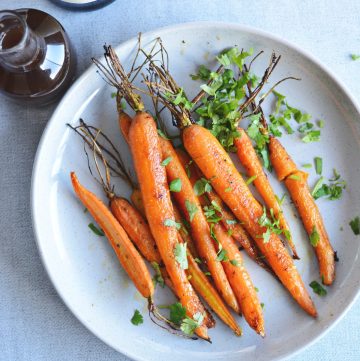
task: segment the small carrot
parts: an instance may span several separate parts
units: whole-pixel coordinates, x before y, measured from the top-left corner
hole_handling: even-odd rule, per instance
[[[149,272],[142,258],[128,237],[125,231],[102,201],[98,199],[95,195],[82,186],[79,181],[74,172],[70,174],[73,187],[75,192],[83,204],[104,232],[116,254],[120,262],[127,273],[134,283],[141,295],[151,301],[154,293],[154,286]]]
[[[146,217],[145,212],[144,204],[143,204],[141,192],[139,189],[133,189],[132,193],[130,197],[131,200],[136,209],[138,210],[143,217]]]
[[[272,164],[278,175],[279,180],[283,180],[298,211],[315,252],[319,265],[319,270],[322,280],[325,285],[330,285],[334,282],[335,276],[335,254],[326,231],[322,217],[309,189],[307,181],[308,174],[297,169],[295,164],[280,142],[275,138],[271,136],[269,145],[270,157]]]
[[[186,123],[184,122],[184,128],[182,134],[183,143],[189,154],[199,167],[207,179],[212,179],[212,185],[223,200],[229,207],[250,234],[276,274],[287,289],[302,308],[311,315],[315,317],[317,313],[314,305],[294,264],[292,259],[278,236],[271,234],[268,241],[264,241],[263,234],[267,233],[267,228],[259,225],[259,220],[263,212],[262,208],[258,201],[254,198],[246,184],[232,162],[229,156],[215,137],[206,129],[198,125]],[[226,189],[232,189],[228,193]]]
[[[237,150],[238,157],[241,163],[245,167],[248,177],[254,177],[253,182],[255,186],[268,208],[273,210],[275,216],[279,221],[280,227],[285,233],[286,238],[293,254],[293,258],[299,259],[295,245],[292,239],[289,226],[281,209],[281,207],[277,199],[269,181],[263,169],[262,165],[249,137],[244,129],[238,126],[239,137],[234,138],[234,144]]]
[[[189,222],[191,229],[191,234],[193,238],[200,256],[206,264],[211,274],[217,289],[227,304],[236,312],[240,313],[239,305],[228,281],[221,262],[216,260],[217,254],[213,241],[210,234],[210,229],[205,217],[198,199],[194,193],[192,186],[180,161],[170,141],[164,139],[159,136],[159,142],[161,146],[163,160],[171,158],[171,162],[166,167],[167,176],[169,181],[177,179],[181,179],[181,190],[172,194],[186,220]]]
[[[129,143],[129,139],[128,137],[129,131],[131,124],[131,118],[128,114],[123,111],[119,111],[118,120],[119,125],[121,132],[123,135],[126,142]]]

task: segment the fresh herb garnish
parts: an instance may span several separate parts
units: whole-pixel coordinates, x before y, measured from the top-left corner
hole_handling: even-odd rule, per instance
[[[313,247],[315,247],[317,246],[320,239],[320,236],[316,228],[316,226],[315,227],[314,225],[311,233],[309,237],[310,238],[310,242]]]
[[[197,205],[187,200],[186,199],[185,204],[186,208],[188,212],[189,218],[189,220],[191,223],[195,215],[198,211],[198,209]]]
[[[341,198],[342,193],[346,186],[346,182],[340,179],[341,177],[338,172],[334,168],[334,177],[329,179],[329,184],[324,184],[325,178],[321,176],[316,183],[312,192],[312,196],[313,196],[315,200],[322,197],[326,197],[330,200],[336,200]]]
[[[203,211],[204,209],[204,215],[205,215],[208,222],[211,223],[215,223],[219,222],[222,218],[221,209],[217,203],[213,200],[209,206],[204,206]]]
[[[277,234],[281,234],[283,232],[280,227],[280,223],[278,219],[276,217],[272,208],[268,211],[270,216],[269,218],[265,205],[263,208],[263,212],[261,216],[258,220],[259,225],[263,227],[266,227],[266,232],[265,232],[259,237],[263,238],[263,242],[265,243],[269,242],[271,235],[271,233]]]
[[[359,235],[360,233],[360,219],[357,215],[354,219],[349,222],[349,224],[354,234],[355,235]]]
[[[169,187],[170,191],[175,192],[180,192],[182,187],[182,183],[180,178],[177,178],[175,179],[170,182]]]
[[[182,269],[188,269],[187,250],[187,243],[177,243],[174,250],[174,253],[176,261],[177,261]]]
[[[162,137],[163,139],[168,140],[170,139],[166,136],[166,135],[162,130],[158,128],[157,131],[158,135]]]
[[[237,220],[229,219],[227,219],[226,222],[228,225],[233,225],[238,223]]]
[[[194,314],[193,319],[187,316],[184,318],[180,326],[181,331],[182,331],[187,335],[193,335],[196,329],[202,325],[204,319],[204,315],[202,313],[198,312]]]
[[[193,189],[196,196],[200,196],[207,192],[211,192],[212,188],[210,181],[204,178],[201,178],[195,182]]]
[[[355,53],[351,54],[351,59],[355,61],[360,59],[360,55],[358,54],[353,54]]]
[[[304,168],[312,168],[312,164],[308,163],[304,164],[301,166]]]
[[[227,251],[225,249],[221,248],[217,254],[216,261],[220,261],[225,262],[229,260],[228,258]]]
[[[226,189],[225,187],[225,192],[231,192],[232,190],[232,188],[231,187],[227,187]]]
[[[160,267],[158,263],[154,261],[155,262],[151,262],[151,266],[152,266],[155,272],[155,276],[154,274],[153,279],[154,286],[156,286],[158,283],[163,289],[165,285],[165,283],[161,273]]]
[[[169,317],[171,322],[172,322],[177,325],[180,325],[183,319],[185,318],[186,314],[186,308],[182,306],[180,302],[178,302],[168,306],[168,307],[170,311],[170,315]]]
[[[323,163],[322,158],[318,157],[315,157],[314,159],[315,165],[315,169],[317,174],[320,175],[322,174]]]
[[[290,175],[286,178],[298,181],[300,181],[300,179],[301,179],[299,175],[295,174],[292,174]]]
[[[211,71],[204,65],[200,65],[198,69],[198,70],[197,74],[191,74],[190,76],[193,80],[197,80],[199,79],[204,81],[208,81],[210,78]]]
[[[94,233],[99,236],[103,236],[105,235],[103,231],[101,229],[94,225],[95,224],[91,222],[91,223],[88,224],[88,226],[92,231]]]
[[[191,110],[193,106],[193,105],[187,98],[183,89],[182,87],[177,94],[174,94],[170,92],[165,92],[163,95],[167,101],[168,101],[177,106],[181,105],[184,109],[188,110]]]
[[[164,167],[166,166],[171,162],[172,158],[173,157],[168,157],[161,162],[161,166],[165,166]]]
[[[196,257],[195,259],[194,257],[194,260],[196,263],[201,264],[202,262],[202,260]]]
[[[321,119],[317,121],[317,124],[319,128],[323,128],[324,126],[324,120],[321,120]]]
[[[230,262],[233,266],[238,267],[240,267],[241,264],[236,259],[232,259],[231,261],[230,259]]]
[[[250,185],[257,177],[257,175],[255,175],[251,176],[251,177],[247,179],[245,183],[247,184],[245,185]]]
[[[318,294],[320,296],[325,296],[327,295],[327,291],[326,290],[321,284],[314,280],[308,285],[313,289],[314,293]]]
[[[178,230],[180,230],[182,226],[181,223],[176,222],[175,220],[169,219],[165,219],[164,221],[164,225],[168,227],[174,227]]]
[[[134,314],[131,319],[131,323],[136,326],[137,326],[143,323],[143,317],[139,310],[136,309],[134,313]]]
[[[320,130],[313,130],[308,132],[307,132],[305,136],[302,139],[303,142],[305,143],[316,142],[320,141],[320,137],[321,133]]]

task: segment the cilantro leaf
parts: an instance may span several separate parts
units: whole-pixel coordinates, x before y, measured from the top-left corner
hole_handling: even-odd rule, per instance
[[[316,281],[314,280],[308,285],[313,289],[314,293],[318,294],[320,296],[326,296],[327,294],[327,292],[325,288],[320,284]]]
[[[197,80],[199,79],[205,81],[209,80],[211,72],[205,65],[200,65],[198,69],[198,70],[197,74],[191,75],[192,80]]]
[[[216,261],[220,261],[224,262],[228,261],[228,257],[227,252],[225,249],[221,248],[219,252],[217,254]]]
[[[164,167],[166,166],[171,162],[172,158],[173,157],[168,157],[161,162],[161,166],[165,166]]]
[[[182,188],[182,183],[180,178],[175,178],[177,179],[172,180],[169,185],[169,187],[170,191],[175,192],[180,192]]]
[[[356,54],[352,53],[354,54],[351,54],[351,59],[355,61],[360,59],[360,55]]]
[[[356,217],[352,220],[349,223],[350,226],[355,236],[356,235],[360,235],[360,219],[358,216]]]
[[[250,185],[257,177],[257,175],[255,175],[251,176],[251,177],[247,179],[245,183],[247,184],[245,185]]]
[[[186,315],[182,322],[180,328],[186,335],[193,335],[196,329],[197,328],[202,325],[204,319],[204,315],[202,313],[198,312],[193,316],[194,318],[192,319]]]
[[[211,191],[212,189],[212,187],[210,183],[211,182],[204,178],[201,178],[195,182],[194,187],[193,187],[195,195],[200,196],[207,192],[207,193]]]
[[[196,204],[194,204],[187,200],[185,200],[185,205],[188,212],[190,222],[192,222],[193,219],[195,215],[198,211],[198,208]]]
[[[174,227],[178,230],[182,229],[181,228],[181,223],[176,222],[175,220],[169,219],[165,219],[164,221],[164,225],[168,227]]]
[[[240,265],[240,262],[235,259],[231,259],[233,260],[230,260],[230,262],[233,266],[238,267],[240,267],[241,263]]]
[[[177,243],[174,250],[174,253],[176,261],[177,261],[182,269],[188,269],[187,250],[187,243]]]
[[[309,237],[310,238],[310,242],[313,247],[315,247],[317,246],[320,239],[320,236],[316,228],[316,226],[315,227],[314,225],[311,233]]]
[[[316,142],[320,141],[320,134],[321,134],[320,130],[314,130],[306,133],[306,134],[302,139],[303,142],[305,143]]]
[[[312,164],[308,163],[306,163],[301,166],[304,168],[312,168]]]
[[[131,323],[136,326],[137,326],[143,323],[143,317],[139,310],[136,309],[134,313],[134,314],[131,319]]]
[[[162,130],[158,128],[157,131],[158,135],[162,137],[163,139],[168,140],[170,139],[166,136],[166,135]]]
[[[105,235],[103,231],[101,229],[94,225],[95,224],[91,222],[91,223],[88,224],[88,226],[92,231],[94,233],[99,236],[101,236],[101,237]]]
[[[180,302],[178,302],[169,306],[170,314],[170,321],[177,325],[180,325],[183,319],[185,318],[186,314],[186,308],[182,306]]]

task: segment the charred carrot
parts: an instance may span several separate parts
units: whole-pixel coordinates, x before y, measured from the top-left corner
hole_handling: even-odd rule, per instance
[[[150,300],[152,298],[154,291],[153,283],[149,272],[142,258],[134,246],[131,242],[123,228],[102,201],[98,199],[95,195],[82,186],[79,181],[74,172],[70,174],[73,187],[75,192],[83,204],[104,232],[116,254],[120,262],[142,296]]]
[[[246,170],[248,176],[254,178],[253,182],[255,186],[268,208],[273,210],[275,216],[279,221],[280,227],[283,231],[293,254],[293,258],[299,259],[295,245],[292,239],[290,229],[273,190],[267,177],[263,169],[262,165],[249,137],[245,131],[245,130],[239,127],[238,130],[240,136],[234,139],[234,144],[237,150],[237,154],[240,161]]]
[[[307,181],[308,174],[297,169],[296,166],[287,152],[276,138],[271,136],[269,146],[270,160],[278,175],[279,180],[283,180],[298,211],[315,252],[319,265],[319,272],[323,282],[326,285],[331,285],[335,278],[335,254],[326,231],[322,217],[309,189]]]
[[[211,274],[217,289],[227,304],[236,312],[240,313],[239,305],[228,281],[221,262],[216,260],[217,254],[213,240],[210,234],[210,229],[202,210],[198,199],[194,193],[192,186],[180,161],[171,143],[163,138],[159,137],[159,142],[161,145],[162,155],[163,159],[171,159],[171,162],[166,166],[166,170],[169,181],[176,179],[181,179],[181,190],[172,194],[186,220],[189,222],[191,229],[191,234],[193,238],[200,256],[207,266]]]
[[[212,185],[218,194],[229,207],[255,241],[260,250],[264,255],[272,268],[283,284],[302,308],[311,315],[315,317],[317,313],[314,305],[294,264],[292,259],[278,236],[271,234],[268,241],[264,241],[263,234],[267,233],[267,228],[259,225],[259,220],[263,212],[262,208],[258,201],[254,198],[246,184],[232,162],[229,156],[215,137],[206,129],[198,125],[185,123],[185,127],[182,133],[183,144],[189,154],[199,167],[207,179],[212,179]]]

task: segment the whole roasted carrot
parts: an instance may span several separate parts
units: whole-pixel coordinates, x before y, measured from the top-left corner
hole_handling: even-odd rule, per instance
[[[187,315],[192,318],[199,314],[204,314],[205,310],[189,282],[185,272],[175,257],[175,249],[178,243],[177,236],[177,231],[174,225],[174,213],[170,197],[169,189],[167,183],[165,167],[162,164],[162,156],[155,121],[149,114],[142,111],[142,107],[137,107],[137,113],[132,121],[129,133],[129,142],[136,172],[139,183],[144,205],[147,220],[159,250],[160,254],[182,304],[186,309]],[[196,330],[197,334],[202,338],[208,340],[207,327],[202,324]]]
[[[258,201],[254,198],[246,184],[232,162],[229,156],[215,137],[206,129],[198,125],[185,123],[182,135],[183,143],[187,151],[198,166],[207,179],[212,179],[212,185],[223,200],[229,207],[238,219],[242,222],[245,228],[256,242],[259,248],[280,280],[289,291],[293,297],[304,310],[313,316],[317,315],[316,309],[290,256],[278,236],[271,234],[268,241],[264,241],[263,234],[267,233],[267,228],[259,225],[259,220],[263,212],[262,208]]]
[[[227,260],[222,262],[229,281],[239,303],[241,311],[248,324],[259,334],[263,337],[265,334],[264,321],[261,305],[256,291],[249,274],[244,266],[241,254],[231,238],[226,232],[221,224],[217,223],[214,223],[213,228],[217,239],[222,248],[226,253]]]
[[[298,211],[315,252],[319,265],[319,272],[323,282],[326,285],[331,285],[335,278],[335,254],[326,231],[322,217],[309,189],[307,181],[308,174],[297,169],[295,164],[287,152],[276,138],[271,136],[269,146],[270,160],[278,175],[279,180],[283,180]]]
[[[284,231],[285,235],[293,254],[293,258],[299,259],[295,245],[292,239],[290,229],[269,181],[263,169],[262,165],[249,137],[244,129],[238,126],[239,137],[234,138],[234,144],[237,150],[237,154],[240,161],[246,170],[248,177],[254,177],[253,183],[269,209],[273,209],[275,217],[279,220],[280,228]]]
[[[235,312],[239,313],[240,309],[235,296],[227,278],[221,262],[216,260],[217,254],[213,240],[210,234],[210,229],[205,217],[198,199],[194,193],[192,186],[182,165],[170,141],[164,139],[159,137],[163,159],[171,159],[170,163],[166,166],[166,170],[169,181],[177,179],[181,179],[181,190],[172,194],[182,213],[190,224],[192,236],[200,256],[206,264],[211,274],[217,289],[225,301]]]
[[[74,172],[70,174],[73,187],[75,192],[83,204],[104,232],[116,254],[120,262],[142,296],[148,299],[151,304],[154,291],[153,283],[149,272],[142,258],[128,237],[125,231],[102,201],[97,198],[94,194],[82,186],[79,181]]]
[[[252,243],[248,234],[238,222],[234,222],[236,217],[229,211],[226,209],[224,204],[220,197],[212,190],[206,192],[206,197],[203,195],[198,198],[203,207],[209,205],[208,199],[211,202],[215,202],[220,211],[221,217],[221,221],[224,227],[230,232],[232,237],[243,247],[249,256],[251,258],[263,268],[269,270],[268,266],[262,261],[262,257],[256,248]],[[193,187],[201,178],[201,173],[197,165],[193,163],[187,153],[181,149],[176,149],[176,152],[184,168],[188,169],[189,179]]]

